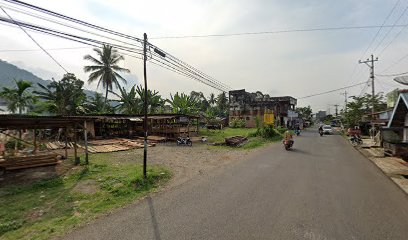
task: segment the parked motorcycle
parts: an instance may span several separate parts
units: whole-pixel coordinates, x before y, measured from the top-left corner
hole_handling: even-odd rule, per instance
[[[353,146],[357,146],[362,144],[363,142],[360,136],[358,135],[353,135],[349,138],[351,139],[349,139]]]
[[[294,141],[292,140],[285,140],[287,139],[283,140],[283,143],[286,150],[290,150],[292,148]]]
[[[192,146],[192,142],[190,138],[188,137],[178,137],[176,141],[176,142],[178,146],[181,145],[186,145],[191,147]]]

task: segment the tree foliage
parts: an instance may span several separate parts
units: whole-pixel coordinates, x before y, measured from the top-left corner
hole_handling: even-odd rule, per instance
[[[32,87],[32,83],[24,80],[14,80],[16,87],[14,88],[3,87],[3,89],[0,93],[0,96],[4,99],[5,99],[7,103],[7,107],[10,112],[14,113],[19,112],[17,113],[21,114],[30,106],[35,102],[35,98],[32,94],[28,92],[28,89]]]
[[[113,49],[112,46],[107,45],[103,45],[102,49],[96,48],[92,49],[97,53],[97,58],[90,55],[85,55],[83,59],[88,60],[94,64],[94,65],[85,66],[84,69],[85,72],[90,72],[88,83],[98,82],[97,87],[102,84],[102,86],[105,90],[105,102],[107,102],[108,92],[113,90],[113,85],[120,90],[120,85],[119,81],[125,84],[128,82],[118,73],[121,72],[130,72],[130,70],[123,68],[119,67],[118,64],[121,60],[124,60],[124,57],[117,52],[117,50]]]
[[[86,97],[83,88],[84,82],[79,79],[78,80],[74,74],[69,73],[64,75],[60,81],[54,81],[46,86],[38,83],[41,91],[33,91],[40,99],[44,100],[46,105],[46,109],[51,113],[59,115],[74,115],[86,112],[85,111],[84,104]]]
[[[295,111],[298,113],[299,117],[306,120],[310,120],[312,116],[312,110],[310,105],[306,107],[297,107]]]

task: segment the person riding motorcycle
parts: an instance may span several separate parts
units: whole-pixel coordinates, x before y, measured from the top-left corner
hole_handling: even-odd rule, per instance
[[[320,125],[318,131],[319,133],[323,132],[323,128],[322,125]]]
[[[293,137],[289,130],[286,130],[284,134],[284,141],[288,141],[287,140],[291,143],[292,146],[294,142]]]

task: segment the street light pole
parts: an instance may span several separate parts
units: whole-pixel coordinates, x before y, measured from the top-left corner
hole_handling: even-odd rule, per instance
[[[148,109],[147,96],[147,75],[146,71],[147,51],[147,35],[148,34],[144,33],[144,49],[143,54],[144,58],[144,122],[144,146],[143,165],[143,177],[147,179],[147,143],[148,129],[148,125],[147,120],[148,122],[147,113]]]

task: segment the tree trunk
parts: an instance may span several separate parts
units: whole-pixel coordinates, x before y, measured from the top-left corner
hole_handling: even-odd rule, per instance
[[[106,112],[107,108],[106,110],[107,105],[107,101],[108,91],[108,87],[106,88],[105,101],[105,105],[103,107],[104,112],[106,113]]]

